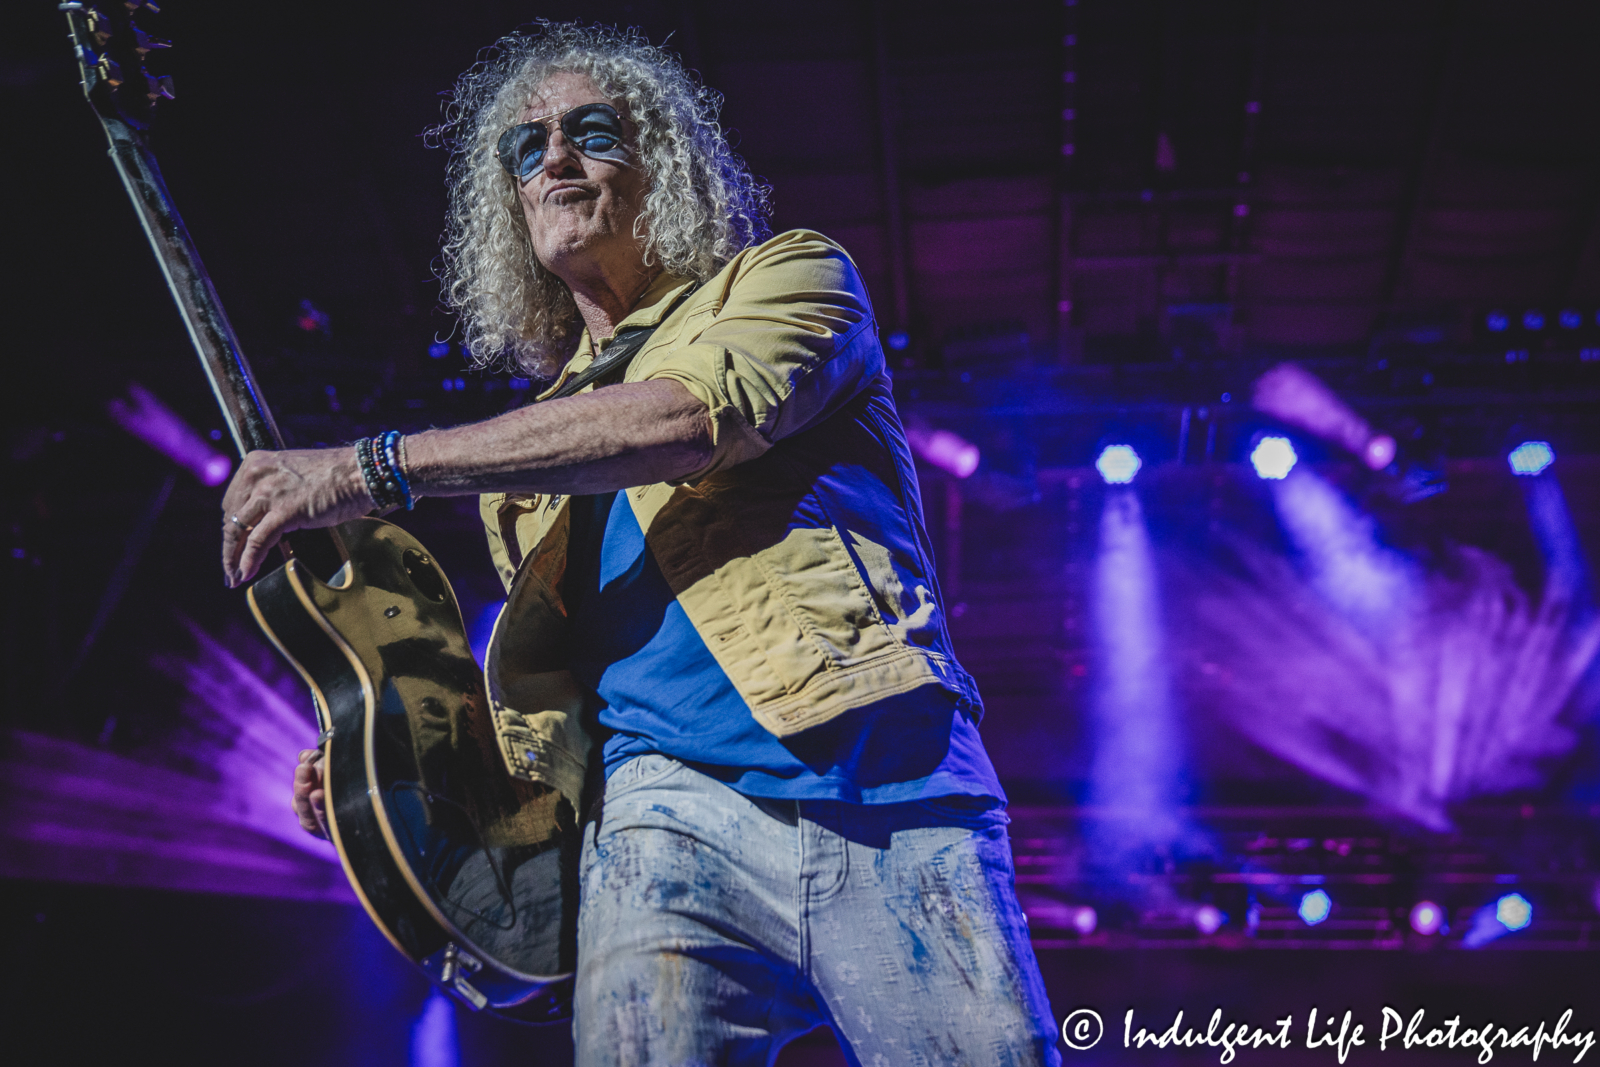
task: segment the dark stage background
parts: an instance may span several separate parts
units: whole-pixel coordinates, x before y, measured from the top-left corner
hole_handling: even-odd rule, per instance
[[[988,703],[983,732],[1013,803],[1018,879],[1058,1018],[1087,1005],[1104,1015],[1109,1037],[1079,1061],[1212,1062],[1217,1049],[1120,1052],[1122,1011],[1153,1029],[1223,1011],[1261,1026],[1293,1012],[1297,1049],[1241,1053],[1254,1062],[1338,1062],[1331,1048],[1303,1049],[1306,1011],[1351,1011],[1375,1033],[1383,1006],[1476,1024],[1600,1026],[1596,955],[1599,777],[1592,560],[1600,534],[1600,101],[1594,85],[1600,14],[1592,3],[1093,0],[984,5],[671,3],[245,6],[172,2],[146,28],[178,43],[159,59],[177,87],[152,135],[165,175],[288,438],[302,446],[487,417],[527,398],[528,382],[467,366],[432,277],[444,207],[444,154],[423,142],[451,82],[493,38],[536,16],[639,25],[726,94],[725,124],[773,193],[775,229],[813,227],[843,243],[867,276],[913,441],[957,648]],[[294,831],[285,802],[292,754],[314,736],[307,699],[216,573],[218,416],[77,85],[61,14],[46,2],[14,5],[0,52],[7,166],[3,683],[4,770],[0,770],[0,1056],[13,1063],[479,1064],[568,1062],[567,1032],[517,1029],[439,1002],[366,922],[326,849]],[[483,624],[499,601],[472,501],[425,501],[405,522],[447,566],[470,623]],[[1286,478],[1263,478],[1250,457],[1277,438],[1299,459]],[[1095,461],[1122,444],[1140,457],[1131,484],[1108,484]],[[789,1049],[784,1062],[839,1062],[825,1033]],[[1393,1050],[1351,1055],[1462,1063],[1477,1050]],[[187,445],[149,446],[150,426],[187,426]],[[1444,925],[1425,934],[1411,920],[1426,901]]]

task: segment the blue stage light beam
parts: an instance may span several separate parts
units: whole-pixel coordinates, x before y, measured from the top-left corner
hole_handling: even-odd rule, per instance
[[[1131,483],[1142,466],[1142,461],[1137,452],[1132,446],[1124,444],[1111,444],[1103,448],[1095,462],[1095,467],[1107,484],[1114,485],[1126,485]]]
[[[1495,918],[1511,933],[1527,928],[1532,923],[1533,911],[1531,903],[1519,893],[1512,893],[1497,899],[1495,907]]]
[[[1514,474],[1529,477],[1540,475],[1554,463],[1555,455],[1552,446],[1546,441],[1525,441],[1512,450],[1508,457],[1508,462]]]
[[[1589,568],[1581,539],[1559,480],[1550,469],[1554,461],[1554,451],[1547,441],[1527,441],[1509,453],[1508,462],[1522,484],[1530,525],[1546,563],[1545,599],[1547,603],[1558,603],[1581,618],[1588,616],[1593,604],[1593,594]]]
[[[1250,454],[1250,461],[1258,477],[1265,480],[1282,480],[1295,468],[1299,458],[1290,438],[1278,435],[1263,436]]]
[[[434,987],[411,1028],[410,1054],[409,1061],[410,1067],[460,1067],[461,1060],[454,1006],[448,997],[438,989]]]
[[[1299,917],[1309,926],[1317,926],[1328,918],[1332,909],[1332,899],[1323,889],[1316,889],[1302,895],[1297,910]]]
[[[1181,795],[1182,736],[1168,671],[1154,556],[1137,494],[1130,489],[1116,489],[1106,493],[1092,587],[1096,642],[1090,704],[1094,750],[1088,781],[1090,804],[1106,813],[1090,831],[1091,863],[1112,876],[1153,849],[1169,848],[1185,834],[1178,806]]]
[[[1303,466],[1280,481],[1271,482],[1277,512],[1286,532],[1307,563],[1311,583],[1329,604],[1373,638],[1386,636],[1415,606],[1420,592],[1416,567],[1408,558],[1378,542],[1373,518],[1360,513],[1336,487]]]
[[[1512,893],[1500,897],[1495,901],[1480,908],[1474,914],[1472,924],[1462,939],[1463,946],[1469,948],[1480,948],[1499,938],[1528,928],[1533,922],[1533,908],[1531,903],[1519,893]]]

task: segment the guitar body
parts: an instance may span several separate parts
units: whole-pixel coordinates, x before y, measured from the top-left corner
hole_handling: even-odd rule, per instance
[[[325,732],[325,784],[331,835],[351,884],[372,919],[403,954],[468,1005],[523,1022],[553,1022],[567,1017],[575,955],[579,834],[570,805],[556,792],[511,778],[503,767],[486,702],[483,683],[450,585],[425,548],[401,528],[369,517],[336,528],[349,559],[332,584],[321,582],[297,559],[257,582],[249,591],[249,605],[262,629],[310,685]]]

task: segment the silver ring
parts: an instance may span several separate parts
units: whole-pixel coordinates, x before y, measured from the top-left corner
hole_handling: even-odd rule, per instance
[[[244,531],[246,535],[253,531],[254,525],[244,523],[236,514],[230,516],[230,521]]]

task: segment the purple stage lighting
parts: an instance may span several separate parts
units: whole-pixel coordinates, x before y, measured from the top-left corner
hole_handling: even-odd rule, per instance
[[[897,331],[890,334],[887,338],[887,344],[890,349],[897,351],[902,351],[909,347],[909,335],[903,331]]]
[[[907,439],[914,453],[927,463],[959,479],[964,479],[976,472],[981,460],[980,448],[952,432],[945,430],[929,430],[916,427],[907,427]]]
[[[1278,514],[1294,545],[1305,557],[1313,586],[1347,619],[1369,635],[1386,635],[1413,606],[1418,584],[1413,563],[1377,540],[1373,519],[1359,512],[1339,490],[1312,471],[1305,470],[1272,485]]]
[[[1492,332],[1504,332],[1509,326],[1509,317],[1502,311],[1496,310],[1490,312],[1486,318],[1486,328]]]
[[[217,486],[226,481],[232,470],[232,459],[214,450],[203,437],[151,392],[136,383],[128,385],[129,400],[113,399],[107,405],[108,414],[121,427],[190,471],[206,486]]]
[[[1286,436],[1264,436],[1257,444],[1250,455],[1250,461],[1258,477],[1267,480],[1282,480],[1292,471],[1298,461],[1298,456],[1291,441]]]
[[[1564,329],[1573,330],[1580,328],[1583,322],[1583,316],[1578,310],[1569,308],[1561,311],[1559,317],[1560,324]]]
[[[1495,918],[1507,931],[1514,932],[1527,928],[1532,922],[1532,904],[1519,893],[1512,893],[1497,899],[1495,906]]]
[[[1539,475],[1553,463],[1555,456],[1551,445],[1544,441],[1526,441],[1516,447],[1508,456],[1509,465],[1516,475],[1529,477]]]
[[[1142,466],[1142,461],[1133,447],[1123,444],[1112,444],[1103,448],[1095,462],[1095,467],[1107,484],[1122,485],[1131,483]]]
[[[1108,493],[1105,498],[1092,581],[1095,677],[1089,700],[1093,746],[1088,778],[1090,803],[1103,811],[1090,833],[1091,862],[1125,886],[1128,869],[1142,864],[1146,849],[1170,847],[1187,832],[1178,805],[1184,746],[1178,712],[1171,690],[1155,556],[1137,493]]]
[[[1098,918],[1096,910],[1092,907],[1087,905],[1076,908],[1071,920],[1071,927],[1084,937],[1093,933],[1097,927]]]
[[[1424,936],[1430,936],[1439,932],[1444,922],[1444,909],[1433,902],[1424,900],[1416,904],[1410,911],[1409,922],[1412,929],[1417,933]]]
[[[1299,917],[1309,926],[1316,926],[1325,921],[1331,913],[1332,901],[1328,894],[1323,889],[1315,889],[1303,895],[1297,909]]]
[[[1284,363],[1271,368],[1254,385],[1253,405],[1259,410],[1290,426],[1297,427],[1321,439],[1337,445],[1358,456],[1370,470],[1380,470],[1389,465],[1397,452],[1394,437],[1376,431],[1316,376],[1293,363]]]
[[[1213,905],[1207,904],[1200,907],[1195,913],[1194,922],[1197,929],[1202,935],[1209,936],[1214,934],[1226,923],[1226,915]]]
[[[1524,327],[1531,331],[1535,331],[1542,330],[1546,323],[1545,317],[1541,311],[1535,309],[1531,309],[1524,314],[1522,321]]]
[[[449,997],[434,987],[412,1027],[411,1034],[409,1067],[460,1067],[461,1060],[454,1007]]]

